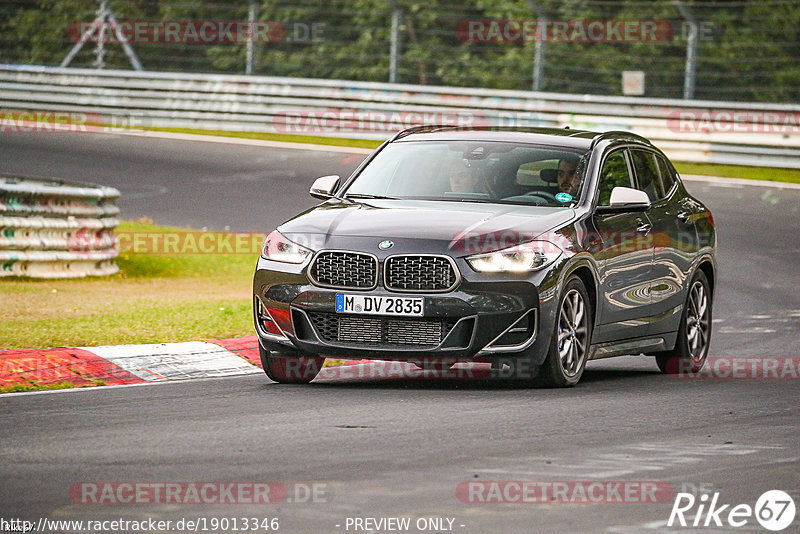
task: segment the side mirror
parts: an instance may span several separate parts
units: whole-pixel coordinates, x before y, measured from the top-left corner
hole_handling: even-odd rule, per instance
[[[639,190],[626,187],[614,187],[611,193],[609,206],[597,206],[597,212],[608,213],[615,213],[641,211],[648,209],[650,206],[650,201],[646,192]]]
[[[331,198],[333,193],[338,186],[340,179],[340,175],[328,175],[316,179],[310,189],[309,194],[313,197],[320,199],[326,199]]]

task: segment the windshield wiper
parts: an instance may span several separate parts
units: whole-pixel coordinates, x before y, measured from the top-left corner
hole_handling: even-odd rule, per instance
[[[488,199],[468,198],[462,198],[456,200],[462,202],[479,203],[497,203],[497,200]]]
[[[349,199],[385,199],[398,200],[398,197],[383,196],[379,195],[363,194],[347,194],[342,198]]]
[[[477,198],[461,197],[438,197],[436,198],[427,198],[426,200],[442,201],[451,202],[460,202],[483,203],[497,203],[497,200]]]

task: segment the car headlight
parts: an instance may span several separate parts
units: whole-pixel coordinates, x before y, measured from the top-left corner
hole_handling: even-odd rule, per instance
[[[303,263],[312,254],[311,250],[289,240],[277,231],[272,231],[267,237],[261,251],[261,257],[265,259],[274,261],[297,264]]]
[[[550,265],[562,254],[562,250],[557,246],[547,241],[532,241],[494,252],[474,255],[465,259],[473,269],[480,272],[523,272],[536,270]]]

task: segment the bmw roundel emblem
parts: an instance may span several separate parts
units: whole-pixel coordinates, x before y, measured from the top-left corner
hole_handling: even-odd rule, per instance
[[[393,241],[388,240],[386,240],[379,243],[378,247],[383,250],[387,250],[393,247],[394,245]]]

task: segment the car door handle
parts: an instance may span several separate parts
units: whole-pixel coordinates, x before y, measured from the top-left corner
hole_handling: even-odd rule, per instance
[[[641,234],[647,235],[650,231],[652,229],[652,225],[648,223],[645,223],[641,221],[637,223],[636,231]]]

